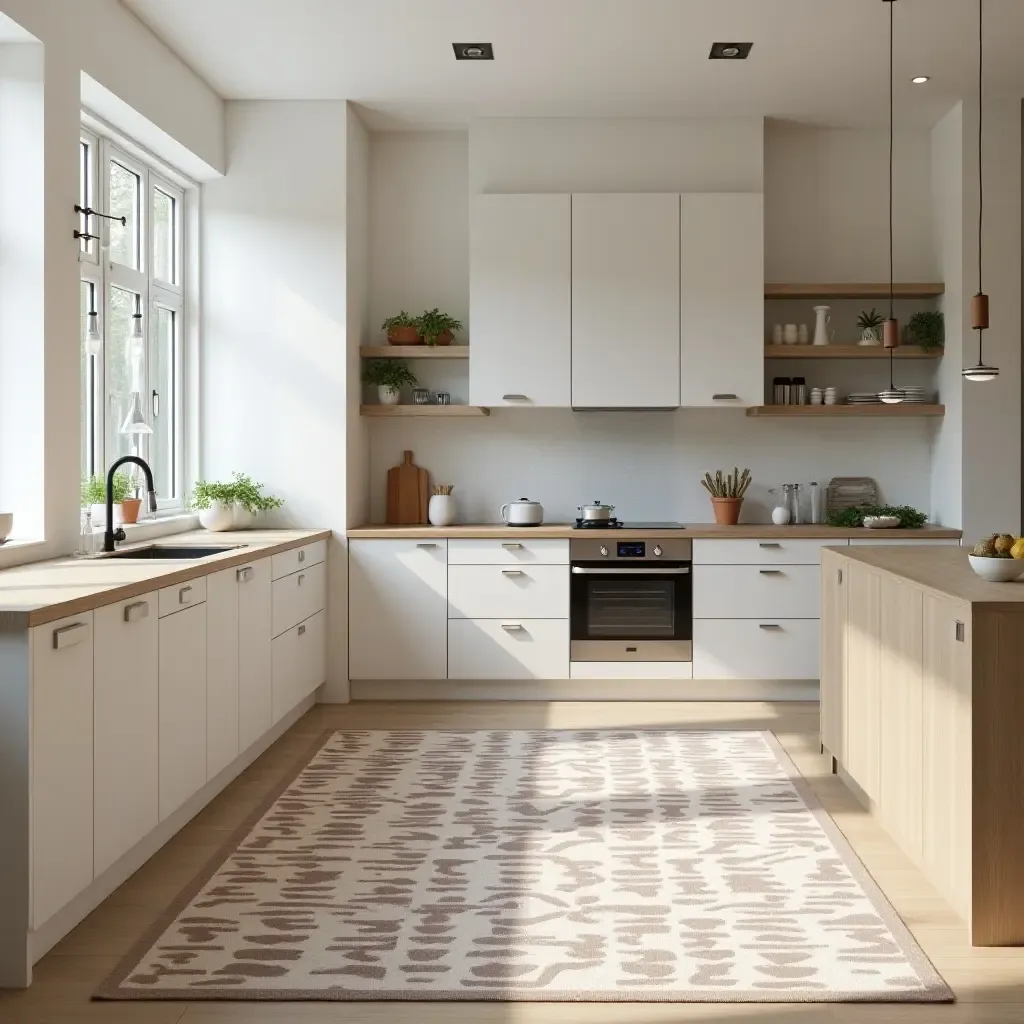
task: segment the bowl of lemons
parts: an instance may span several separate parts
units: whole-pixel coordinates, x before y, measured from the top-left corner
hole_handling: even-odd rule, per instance
[[[1012,582],[1024,575],[1024,537],[1018,538],[1011,534],[994,534],[976,544],[968,556],[972,568],[977,575],[990,582]]]

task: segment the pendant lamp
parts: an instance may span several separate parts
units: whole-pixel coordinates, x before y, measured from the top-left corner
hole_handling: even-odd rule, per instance
[[[978,136],[977,144],[978,168],[978,291],[973,297],[971,307],[973,329],[978,332],[978,359],[976,364],[962,370],[962,375],[968,380],[978,382],[992,381],[999,373],[999,368],[985,364],[983,356],[983,344],[984,332],[989,326],[989,297],[982,290],[982,262],[984,191],[983,166],[983,55],[984,51],[983,30],[983,0],[978,0],[978,114],[977,118]]]
[[[888,317],[883,324],[883,343],[889,354],[890,383],[888,388],[879,393],[880,400],[886,404],[898,404],[904,401],[905,396],[904,392],[896,388],[894,382],[894,350],[899,344],[899,328],[894,309],[893,210],[893,162],[894,140],[894,12],[895,0],[884,0],[889,6],[889,141],[888,164],[888,235],[889,257],[889,304]]]

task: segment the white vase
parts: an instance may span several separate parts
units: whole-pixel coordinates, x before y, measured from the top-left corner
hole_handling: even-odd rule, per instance
[[[106,528],[106,508],[105,503],[94,503],[91,507],[91,520],[94,527],[99,527]],[[123,524],[123,509],[120,503],[115,502],[113,505],[113,525],[116,526]]]
[[[452,495],[439,494],[430,497],[428,507],[428,519],[432,525],[441,527],[450,525],[455,522],[456,514],[455,501]]]
[[[377,390],[379,403],[383,405],[395,405],[399,404],[400,396],[400,391],[394,390],[384,386],[378,386]]]
[[[237,502],[232,505],[233,519],[233,529],[239,530],[243,530],[251,528],[255,521],[255,515],[243,505]]]
[[[816,346],[824,346],[830,344],[829,329],[829,315],[831,307],[827,305],[813,306],[816,315],[815,330],[813,344]]]
[[[789,524],[791,516],[789,509],[784,506],[776,506],[772,512],[772,519],[774,524],[781,526]]]
[[[201,526],[205,529],[212,532],[221,532],[233,529],[234,525],[234,510],[232,505],[217,501],[212,501],[209,508],[198,511]]]

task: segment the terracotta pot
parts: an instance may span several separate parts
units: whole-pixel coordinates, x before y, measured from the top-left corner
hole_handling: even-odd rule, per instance
[[[407,327],[395,327],[390,329],[387,334],[388,343],[392,345],[416,345],[423,344],[423,339],[418,334],[417,328],[409,326]]]
[[[434,340],[433,345],[438,346],[447,346],[451,344],[454,336],[450,330],[445,330]]]
[[[133,524],[137,523],[142,501],[140,498],[126,498],[121,502],[123,522],[127,524]]]
[[[743,500],[742,498],[725,498],[711,497],[713,506],[716,524],[730,526],[737,525]]]

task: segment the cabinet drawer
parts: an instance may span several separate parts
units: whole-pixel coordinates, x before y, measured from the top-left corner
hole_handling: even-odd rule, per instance
[[[773,564],[801,564],[816,565],[820,563],[820,548],[827,546],[847,546],[847,539],[838,538],[821,540],[813,539],[779,539],[705,540],[697,539],[693,541],[693,561],[694,565]]]
[[[497,680],[502,679],[564,679],[569,675],[569,620],[541,620],[524,618],[500,620],[451,620],[448,625],[448,678],[453,679]]]
[[[819,675],[819,622],[813,619],[798,620],[774,619],[715,619],[693,621],[693,678],[698,679],[767,679],[792,680],[817,679]]]
[[[322,540],[301,547],[288,550],[272,556],[272,579],[275,580],[325,561],[326,555],[326,541]]]
[[[448,618],[496,619],[501,618],[567,619],[569,615],[569,567],[539,565],[514,568],[488,566],[451,566],[448,571]]]
[[[273,581],[272,588],[272,632],[275,638],[325,607],[325,568],[322,563]]]
[[[170,587],[163,588],[159,592],[159,616],[164,617],[194,605],[204,603],[207,597],[207,583],[205,577],[198,577],[187,582]]]
[[[491,539],[453,539],[448,542],[448,565],[484,565],[569,564],[569,545],[567,540],[516,538],[503,540]],[[523,533],[528,533],[528,528],[523,528]]]
[[[695,619],[710,619],[775,617],[801,619],[817,619],[820,614],[820,568],[815,565],[784,565],[772,566],[695,566],[693,573],[693,614]]]

